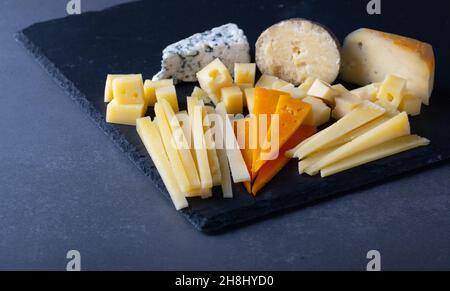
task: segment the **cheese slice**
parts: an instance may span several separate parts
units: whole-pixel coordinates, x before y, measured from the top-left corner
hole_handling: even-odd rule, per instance
[[[357,128],[379,117],[385,113],[385,109],[368,101],[364,101],[360,106],[332,125],[313,136],[309,141],[299,148],[295,154],[295,156],[301,159],[311,154],[324,148],[328,144]]]
[[[355,109],[362,101],[359,97],[348,92],[336,96],[335,101],[335,106],[332,112],[332,117],[337,120],[342,118],[349,113]]]
[[[251,180],[249,172],[247,169],[245,162],[240,151],[239,146],[235,137],[233,127],[226,111],[225,106],[221,101],[216,107],[216,111],[221,117],[223,121],[222,135],[223,139],[223,144],[225,148],[226,146],[226,151],[231,171],[232,176],[235,183],[246,182]]]
[[[188,110],[189,115],[192,122],[192,132],[194,148],[195,152],[196,164],[199,174],[202,189],[208,189],[213,187],[212,175],[210,169],[207,151],[206,144],[204,137],[203,120],[203,107],[198,104],[198,99],[193,97],[187,98]]]
[[[188,203],[183,193],[179,188],[175,173],[173,171],[159,131],[157,126],[151,121],[150,117],[145,117],[137,120],[136,123],[136,129],[146,149],[150,155],[152,160],[158,171],[176,209],[179,210],[188,207]]]
[[[185,193],[195,189],[195,186],[191,184],[191,183],[183,166],[183,164],[170,128],[168,120],[163,108],[159,102],[154,107],[156,116],[158,121],[157,123],[163,142],[165,148],[174,173],[177,179],[178,184],[181,190]]]
[[[272,124],[266,135],[264,144],[257,159],[253,161],[252,169],[252,173],[257,173],[267,161],[276,159],[280,153],[279,151],[301,125],[311,110],[311,105],[288,95],[280,95],[275,114],[279,120],[279,124]]]
[[[306,173],[307,169],[313,165],[338,148],[340,146],[335,146],[333,147],[327,148],[313,154],[304,159],[299,161],[298,166],[299,173],[300,175]]]
[[[219,162],[221,177],[221,187],[223,195],[223,198],[233,198],[233,194],[231,174],[226,151],[223,146],[218,148],[216,143],[216,149],[217,157]],[[206,109],[208,114],[212,114],[209,118],[204,121],[206,122],[212,122],[212,116],[217,116],[214,108],[212,107],[207,107]],[[215,130],[215,141],[223,141],[222,131],[220,128],[217,130]],[[218,126],[216,121],[215,127]]]
[[[342,50],[341,80],[345,81],[363,86],[375,82],[382,82],[387,74],[394,74],[407,80],[407,89],[422,100],[424,104],[428,105],[430,96],[433,89],[435,69],[435,60],[432,45],[413,39],[397,35],[369,29],[363,28],[350,33],[346,38]]]
[[[222,180],[219,160],[217,155],[216,148],[213,136],[211,129],[211,125],[212,123],[209,117],[209,114],[214,114],[214,108],[210,106],[203,106],[204,105],[202,100],[200,100],[199,103],[203,108],[204,124],[203,123],[204,130],[204,134],[205,142],[207,150],[208,160],[212,177],[213,182],[213,186],[217,186],[221,185]]]
[[[330,165],[375,146],[402,136],[409,135],[410,133],[410,127],[407,113],[400,113],[400,114],[383,123],[377,127],[349,142],[328,155],[310,167],[309,171],[314,174],[326,167]]]
[[[196,169],[196,165],[191,153],[190,146],[177,117],[168,101],[164,99],[158,102],[162,107],[168,121],[173,138],[174,136],[175,146],[177,147],[180,158],[190,184],[192,189],[200,189],[201,187],[200,180],[197,171],[192,169]]]
[[[347,158],[322,169],[321,174],[322,177],[327,177],[364,164],[372,162],[377,160],[422,146],[426,146],[430,144],[430,140],[414,135],[409,135],[400,137],[371,148],[358,154],[353,155]]]

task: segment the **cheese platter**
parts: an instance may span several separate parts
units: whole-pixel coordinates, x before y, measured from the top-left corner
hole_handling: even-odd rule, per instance
[[[318,9],[320,4],[342,10],[341,3],[322,1],[307,4],[294,1],[229,2],[221,4],[189,3],[177,1],[154,4],[143,1],[34,25],[18,33],[17,38],[84,110],[158,188],[172,200],[174,206],[200,231],[215,231],[285,209],[298,207],[434,164],[450,157],[449,132],[437,129],[449,121],[448,76],[439,74],[449,61],[438,56],[449,44],[422,26],[417,38],[407,30],[409,23],[399,22],[402,29],[394,27],[393,22],[375,23],[358,4],[346,12],[358,19],[343,26],[334,16]],[[144,11],[170,11],[175,18],[194,8],[203,21],[193,21],[177,29],[166,22],[162,12],[149,19]],[[111,24],[110,19],[123,19],[127,25]],[[420,10],[412,6],[410,16],[420,15]],[[243,17],[246,11],[254,11],[251,17]],[[257,140],[252,148],[246,141]],[[77,31],[68,33],[73,26]]]

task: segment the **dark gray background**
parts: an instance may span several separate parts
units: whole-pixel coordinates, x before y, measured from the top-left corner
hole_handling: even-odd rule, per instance
[[[424,170],[303,209],[292,211],[216,235],[205,235],[195,230],[133,165],[65,94],[13,38],[15,32],[33,23],[67,15],[64,7],[68,1],[54,0],[2,0],[0,6],[0,156],[0,270],[21,269],[64,270],[67,262],[65,257],[68,250],[77,248],[82,254],[82,270],[196,270],[200,269],[223,270],[365,270],[367,252],[372,249],[381,251],[383,270],[450,270],[450,167],[448,163]],[[82,11],[97,10],[128,1],[108,0],[82,0]]]

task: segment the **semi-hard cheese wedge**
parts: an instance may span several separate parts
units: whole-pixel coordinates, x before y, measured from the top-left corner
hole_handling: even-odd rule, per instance
[[[350,33],[345,39],[342,51],[342,58],[341,79],[345,81],[363,86],[375,82],[382,82],[387,74],[394,74],[407,80],[407,89],[411,91],[414,95],[422,99],[423,103],[428,105],[434,82],[435,62],[433,49],[431,45],[417,40],[401,36],[364,28]]]
[[[188,193],[190,191],[195,189],[195,186],[191,184],[191,183],[184,167],[174,139],[172,134],[168,120],[163,108],[159,103],[155,103],[155,114],[157,119],[157,123],[165,149],[169,158],[170,163],[180,188],[184,193]]]
[[[332,112],[332,117],[337,120],[342,118],[349,113],[355,109],[362,101],[360,98],[353,94],[349,92],[339,94],[334,100],[335,102],[335,106]]]
[[[174,173],[165,150],[158,127],[151,121],[150,117],[145,117],[137,120],[136,125],[136,129],[147,151],[150,155],[154,164],[156,167],[161,177],[175,207],[178,210],[188,207],[188,203],[183,193],[180,189],[176,178],[176,174]]]
[[[256,178],[252,186],[252,194],[255,195],[268,183],[286,166],[290,159],[285,155],[286,151],[294,146],[312,135],[316,132],[316,128],[309,126],[303,126],[303,125],[298,128],[284,146],[280,148],[280,153],[277,159],[269,161],[263,165]]]
[[[280,153],[279,151],[301,125],[311,110],[311,105],[288,95],[280,95],[275,114],[279,120],[279,124],[273,124],[272,122],[270,128],[267,132],[263,146],[260,151],[260,153],[253,162],[252,167],[252,173],[257,173],[266,162],[277,158]]]
[[[400,113],[400,114],[383,123],[377,127],[360,136],[348,143],[340,147],[313,165],[309,169],[310,173],[315,174],[322,169],[332,164],[356,154],[375,146],[402,136],[409,135],[410,133],[410,127],[407,113]]]
[[[332,125],[316,134],[306,143],[299,148],[294,156],[301,159],[313,153],[322,149],[330,143],[359,127],[381,116],[386,112],[384,108],[368,101],[364,101],[364,102],[344,117]]]
[[[426,146],[430,144],[430,140],[414,135],[409,135],[400,137],[371,148],[358,154],[353,155],[347,158],[322,169],[321,174],[322,177],[327,177],[364,164],[372,162],[377,160],[422,146]]]
[[[199,173],[200,180],[202,189],[208,189],[213,187],[212,175],[210,169],[206,145],[204,138],[203,117],[203,107],[198,104],[199,100],[193,97],[187,98],[188,111],[191,122],[192,134],[197,168]]]
[[[210,106],[204,106],[203,102],[201,99],[199,102],[200,106],[203,106],[203,112],[204,124],[203,122],[205,145],[206,145],[209,165],[213,182],[213,186],[217,186],[221,185],[222,178],[221,177],[221,173],[219,160],[217,154],[212,130],[211,129],[212,122],[210,119],[210,114],[214,114],[215,112],[214,108]]]
[[[109,123],[121,124],[126,125],[136,125],[136,119],[140,118],[144,116],[147,108],[144,104],[119,104],[115,98],[107,106],[106,117],[106,121]]]
[[[229,71],[225,65],[218,59],[216,59],[213,61],[197,73],[198,80],[201,87],[208,95],[215,104],[219,103],[221,100],[221,88],[231,87],[233,84],[233,80]]]
[[[272,26],[263,32],[257,40],[255,56],[258,67],[263,74],[268,74],[276,76],[295,85],[299,85],[308,77],[314,77],[325,81],[331,83],[335,80],[339,72],[340,62],[339,44],[333,34],[326,28],[319,24],[303,19],[298,18],[283,21]]]
[[[250,175],[242,155],[234,133],[233,127],[225,108],[225,106],[222,102],[216,105],[216,112],[221,116],[223,123],[222,133],[223,141],[223,146],[226,147],[226,151],[232,176],[235,183],[246,182],[251,180]]]
[[[180,126],[179,121],[174,112],[171,106],[167,101],[163,99],[157,103],[160,104],[163,109],[169,124],[170,129],[173,137],[184,169],[189,180],[190,184],[193,189],[200,189],[201,187],[200,181],[196,168],[195,162],[192,156],[189,143],[185,135],[183,130]]]

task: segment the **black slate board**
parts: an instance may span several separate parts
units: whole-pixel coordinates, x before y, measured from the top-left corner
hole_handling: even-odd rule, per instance
[[[249,196],[241,185],[234,185],[235,199],[225,201],[218,195],[209,200],[190,199],[190,208],[180,212],[198,229],[204,231],[216,231],[225,227],[254,219],[282,209],[297,207],[321,199],[342,193],[416,169],[450,158],[450,132],[446,126],[450,125],[450,97],[449,59],[446,54],[450,51],[450,46],[447,38],[450,33],[445,9],[439,9],[440,1],[432,1],[426,5],[412,1],[383,1],[382,15],[370,16],[366,13],[366,1],[357,0],[335,1],[184,1],[142,1],[118,6],[99,12],[91,12],[32,25],[17,34],[16,38],[25,46],[50,74],[133,162],[143,172],[148,175],[161,191],[168,196],[158,174],[133,127],[107,124],[104,120],[106,106],[103,102],[104,79],[107,73],[143,73],[147,79],[159,70],[162,49],[167,45],[192,34],[229,22],[237,23],[245,32],[252,45],[265,28],[281,20],[294,17],[301,17],[314,20],[331,27],[341,41],[347,33],[361,27],[369,27],[413,37],[429,42],[434,45],[437,61],[437,76],[435,89],[430,107],[424,108],[422,115],[412,119],[413,132],[431,139],[432,145],[369,164],[326,179],[297,175],[297,162],[293,161],[255,198]],[[193,84],[183,84],[177,87],[182,107],[186,95],[192,90]]]

